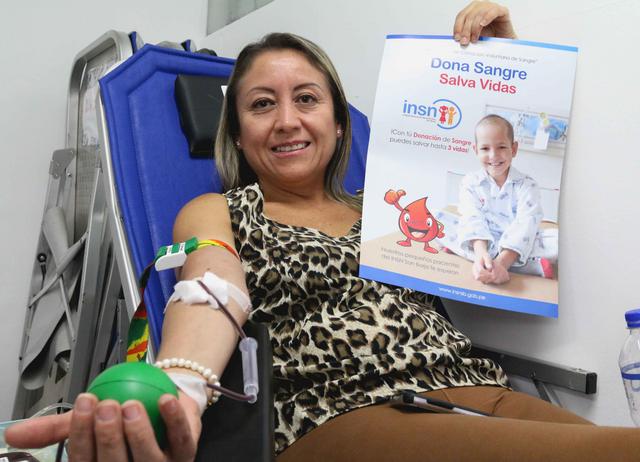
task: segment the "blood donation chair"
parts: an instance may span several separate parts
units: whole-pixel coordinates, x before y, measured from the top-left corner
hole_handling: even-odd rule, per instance
[[[221,192],[221,184],[213,161],[211,148],[224,86],[235,61],[206,54],[150,45],[139,48],[134,37],[131,56],[101,78],[97,112],[98,145],[93,163],[93,180],[87,207],[86,230],[75,232],[72,246],[66,236],[56,255],[53,250],[45,252],[56,262],[55,271],[63,277],[44,284],[67,284],[66,291],[75,299],[63,306],[56,322],[63,318],[65,306],[73,305],[72,322],[80,319],[90,338],[80,342],[80,335],[70,340],[72,355],[78,360],[66,365],[74,386],[53,394],[46,390],[38,399],[16,400],[14,419],[31,415],[44,400],[71,402],[103,368],[124,359],[128,326],[140,299],[138,279],[147,265],[152,262],[159,247],[172,243],[172,226],[179,209],[191,199],[206,192]],[[224,397],[204,413],[198,460],[252,461],[273,459],[273,416],[270,342],[264,326],[246,323],[248,334],[258,338],[260,390],[257,404],[236,402]],[[495,358],[509,373],[533,379],[544,398],[546,394],[545,383],[561,386],[583,393],[595,393],[595,373],[479,348],[474,353]],[[149,353],[152,358],[160,341],[164,307],[175,283],[174,271],[152,272],[145,295],[152,346]],[[351,193],[363,187],[369,131],[368,118],[351,106],[353,144],[345,187]],[[236,390],[242,390],[242,366],[236,353],[221,379],[222,384]],[[47,237],[45,226],[62,228],[65,219],[54,206],[51,218],[43,220],[43,235]],[[82,254],[83,262],[74,274],[67,276],[65,262]],[[63,163],[51,165],[61,179],[69,171]],[[81,280],[82,290],[74,292],[69,286],[75,279]],[[78,152],[68,152],[64,159],[77,157]],[[55,353],[41,360],[56,362]],[[32,333],[26,325],[25,337]],[[447,316],[441,304],[438,311]]]

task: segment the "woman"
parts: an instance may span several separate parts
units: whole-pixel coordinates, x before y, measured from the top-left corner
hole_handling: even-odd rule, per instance
[[[430,460],[473,460],[517,458],[521,460],[594,458],[607,454],[607,446],[638,437],[632,429],[609,429],[586,425],[583,419],[540,401],[508,390],[503,372],[490,361],[465,358],[470,341],[432,311],[429,297],[357,278],[360,202],[340,189],[350,146],[350,126],[345,96],[334,69],[325,54],[312,43],[290,34],[275,34],[242,50],[229,85],[216,145],[216,159],[227,193],[204,195],[186,205],[176,220],[173,239],[177,242],[193,237],[219,240],[221,244],[191,253],[179,276],[186,282],[211,271],[251,296],[254,303],[253,319],[268,323],[273,341],[276,385],[276,447],[279,461],[308,460]],[[200,373],[173,366],[168,371],[192,377],[196,389],[183,386],[178,399],[165,395],[158,402],[167,427],[169,446],[165,453],[158,448],[146,415],[138,402],[97,401],[91,394],[79,395],[73,412],[16,425],[4,435],[12,446],[32,448],[68,437],[72,460],[127,460],[127,445],[135,461],[193,460],[200,429],[200,413],[208,398],[203,384],[214,374],[220,375],[236,343],[236,333],[219,310],[178,300],[168,305],[159,359],[178,358],[195,361],[212,370]],[[530,420],[475,418],[457,415],[406,414],[381,403],[400,389],[410,389],[503,416]],[[485,25],[493,28],[502,36],[514,37],[506,9],[490,3],[474,2],[458,15],[454,32],[462,44],[476,39]],[[229,309],[239,324],[246,320],[240,296],[229,302]],[[240,260],[222,243],[235,244]],[[640,449],[638,442],[626,445],[630,454]],[[465,444],[453,444],[463,436]]]

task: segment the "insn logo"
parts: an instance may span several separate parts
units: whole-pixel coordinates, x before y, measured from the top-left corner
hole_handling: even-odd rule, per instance
[[[439,99],[434,101],[431,105],[416,104],[410,103],[404,99],[403,108],[403,115],[424,118],[434,123],[439,127],[443,129],[452,129],[458,126],[462,118],[462,112],[459,106],[453,101],[446,99]]]
[[[438,111],[437,107],[433,106],[419,105],[410,103],[404,100],[403,109],[403,114],[407,115],[411,115],[421,117],[434,119],[437,117]]]

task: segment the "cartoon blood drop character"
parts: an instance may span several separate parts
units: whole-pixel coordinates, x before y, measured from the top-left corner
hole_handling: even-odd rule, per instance
[[[412,240],[424,243],[424,250],[431,253],[437,254],[438,250],[430,246],[428,243],[437,237],[441,238],[445,236],[444,232],[444,225],[435,218],[429,211],[426,204],[427,197],[420,198],[403,208],[399,203],[400,198],[406,194],[404,190],[390,190],[385,193],[384,199],[387,203],[393,205],[401,212],[398,222],[400,231],[408,238],[397,242],[400,246],[410,247]]]

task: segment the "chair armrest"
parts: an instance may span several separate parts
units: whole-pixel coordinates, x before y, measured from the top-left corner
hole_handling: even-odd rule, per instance
[[[203,430],[199,441],[196,461],[255,462],[274,461],[274,420],[272,374],[272,353],[268,330],[264,324],[248,322],[243,327],[247,335],[256,339],[258,343],[257,360],[258,360],[259,390],[257,403],[251,404],[241,402],[222,396],[218,402],[208,408],[202,416]],[[229,362],[221,378],[221,384],[235,391],[243,390],[242,364],[240,351],[236,350]]]
[[[472,349],[470,355],[474,357],[482,357],[491,359],[498,363],[508,375],[516,375],[530,379],[535,382],[540,382],[565,388],[585,394],[595,394],[597,390],[597,374],[583,369],[565,366],[550,362],[535,359],[498,350],[493,350],[476,344]]]

